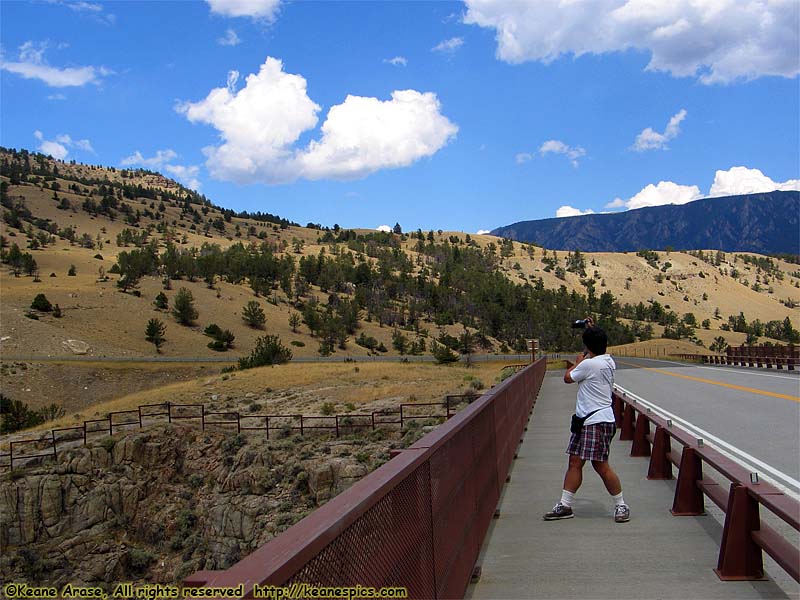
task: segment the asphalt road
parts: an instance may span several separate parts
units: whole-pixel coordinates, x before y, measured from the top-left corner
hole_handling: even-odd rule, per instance
[[[687,421],[795,480],[800,480],[800,372],[783,370],[708,366],[649,359],[618,357],[617,362],[616,384]],[[784,480],[784,485],[800,493],[798,486]]]

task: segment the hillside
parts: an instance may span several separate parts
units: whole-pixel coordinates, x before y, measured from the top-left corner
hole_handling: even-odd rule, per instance
[[[58,389],[76,401],[82,394],[98,400],[110,400],[117,385],[123,394],[198,374],[201,365],[167,367],[156,377],[152,368],[125,369],[125,364],[78,366],[25,359],[14,365],[8,360],[23,357],[55,358],[77,354],[124,359],[157,356],[198,359],[227,358],[232,362],[250,353],[260,335],[277,335],[296,357],[431,354],[436,346],[482,353],[526,352],[525,338],[538,337],[544,351],[577,350],[581,340],[566,324],[591,311],[609,331],[613,343],[622,344],[664,335],[689,340],[702,351],[722,337],[726,343],[790,341],[797,335],[800,266],[758,254],[713,252],[565,253],[490,236],[441,231],[394,233],[295,225],[274,215],[245,215],[216,207],[207,199],[157,174],[66,163],[36,154],[0,150],[3,219],[0,230],[4,268],[0,270],[0,348],[4,360],[0,378],[5,393],[33,404],[47,403],[51,390]],[[198,315],[190,325],[181,325],[170,312],[181,287],[191,292]],[[204,330],[213,323],[236,338],[226,353],[212,350]],[[154,317],[166,325],[165,342],[158,351],[145,338],[145,324]],[[264,326],[250,327],[241,319],[244,306],[254,300],[265,314]],[[63,316],[30,310],[34,297],[42,292]],[[153,302],[163,292],[169,309],[157,309]]]
[[[599,252],[622,252],[643,249],[709,249],[767,254],[782,253],[797,254],[800,250],[800,191],[775,191],[766,193],[704,199],[681,205],[669,205],[650,207],[610,214],[597,214],[519,222],[493,230],[491,234],[550,248]]]

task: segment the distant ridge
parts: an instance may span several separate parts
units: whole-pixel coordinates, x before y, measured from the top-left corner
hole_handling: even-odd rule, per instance
[[[669,246],[675,249],[716,249],[724,251],[745,251],[765,254],[776,253],[800,253],[800,191],[774,191],[773,192],[704,199],[681,205],[669,205],[643,208],[619,213],[590,215],[519,222],[492,230],[491,234],[555,249],[597,252],[621,252],[642,249],[663,249]]]

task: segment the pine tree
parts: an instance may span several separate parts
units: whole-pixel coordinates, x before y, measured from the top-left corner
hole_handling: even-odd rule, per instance
[[[298,313],[295,312],[290,315],[289,320],[289,324],[291,328],[293,333],[297,333],[297,327],[301,324],[301,319]]]
[[[194,305],[194,300],[190,291],[186,288],[180,288],[174,300],[174,306],[172,312],[173,315],[180,324],[187,325],[191,325],[198,317],[198,312]]]
[[[250,326],[254,328],[262,328],[266,321],[265,313],[257,301],[253,300],[247,303],[242,312],[242,319]]]
[[[148,321],[145,332],[145,339],[156,347],[157,352],[160,352],[160,346],[164,343],[165,339],[164,334],[165,336],[166,326],[160,320],[153,318]]]

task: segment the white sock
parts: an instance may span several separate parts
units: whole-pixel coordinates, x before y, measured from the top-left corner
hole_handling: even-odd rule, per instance
[[[612,496],[613,499],[615,503],[615,506],[619,506],[625,504],[623,498],[623,494],[621,491],[619,494]]]
[[[571,507],[574,496],[574,493],[566,490],[562,490],[562,494],[560,502],[563,506]]]

